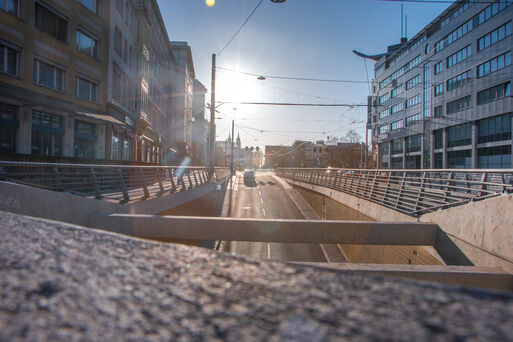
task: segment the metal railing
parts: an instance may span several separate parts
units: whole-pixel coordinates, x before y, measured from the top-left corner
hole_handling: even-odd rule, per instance
[[[459,205],[478,200],[513,192],[513,169],[477,170],[442,169],[430,170],[391,170],[369,169],[337,169],[333,168],[321,169],[289,168],[277,168],[276,174],[284,178],[325,187],[353,195],[412,216],[418,216],[427,212]]]
[[[124,203],[135,201],[191,189],[201,185],[214,182],[223,181],[231,175],[228,168],[185,167],[177,166],[138,166],[116,165],[79,164],[39,163],[0,161],[0,180],[13,182],[46,189],[71,193],[101,199],[118,201]]]

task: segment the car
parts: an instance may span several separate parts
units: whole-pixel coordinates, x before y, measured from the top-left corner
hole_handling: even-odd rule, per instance
[[[245,184],[246,183],[251,182],[255,182],[255,174],[254,170],[245,170],[243,176]]]

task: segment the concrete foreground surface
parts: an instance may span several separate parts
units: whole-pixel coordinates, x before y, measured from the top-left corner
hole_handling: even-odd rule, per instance
[[[26,340],[31,341],[168,341],[172,340],[195,341],[253,341],[404,340],[459,340],[498,340],[513,340],[513,296],[479,290],[365,275],[360,275],[268,261],[260,262],[203,249],[146,241],[45,220],[31,218],[0,212],[0,341]]]

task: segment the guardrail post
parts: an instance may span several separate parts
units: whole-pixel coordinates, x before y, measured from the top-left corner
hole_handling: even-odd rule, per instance
[[[129,197],[125,184],[123,176],[122,169],[120,168],[118,168],[119,181],[121,189],[123,196],[123,201],[120,202],[125,203],[129,202]]]
[[[396,202],[394,207],[397,208],[399,204],[400,200],[401,202],[402,195],[404,191],[405,186],[405,182],[406,172],[403,172],[401,180],[401,185],[399,193],[396,199]]]
[[[64,186],[62,180],[62,176],[60,172],[57,167],[54,167],[53,170],[55,174],[57,183],[58,190],[60,191],[64,191]]]
[[[196,172],[195,170],[192,170],[193,178],[194,176],[195,186],[198,186],[199,184],[197,179]]]
[[[368,199],[373,199],[377,176],[377,172],[374,172],[374,175],[372,184],[371,189],[368,196]]]
[[[156,170],[156,175],[159,185],[160,193],[164,193],[165,190],[164,189],[161,176],[160,171],[161,171],[160,168],[157,167]]]
[[[454,172],[451,171],[445,187],[444,198],[444,202],[448,202],[447,199],[448,195],[449,196],[451,181],[452,180],[454,176]]]
[[[193,187],[192,180],[191,181],[190,171],[188,170],[186,171],[189,183],[189,189]]]
[[[138,172],[141,184],[143,188],[144,194],[144,198],[148,198],[149,197],[149,193],[148,190],[144,176],[144,174],[141,168],[138,168]]]
[[[479,194],[478,192],[478,197],[481,197],[482,195],[482,191],[487,189],[486,184],[484,184],[486,181],[487,177],[487,173],[485,172],[483,172],[483,174],[481,178],[481,184],[482,182],[480,189]]]
[[[99,199],[103,198],[102,197],[99,190],[96,174],[94,170],[94,168],[90,168],[91,178],[93,186],[95,193],[95,198]]]
[[[177,189],[176,185],[174,181],[174,173],[172,168],[167,168],[170,179],[171,186],[172,188],[171,190],[174,194],[177,190]]]
[[[415,211],[419,211],[420,209],[419,204],[421,201],[423,197],[423,195],[426,179],[426,172],[423,172],[423,175],[421,183],[420,188],[418,191],[418,192],[415,204]]]

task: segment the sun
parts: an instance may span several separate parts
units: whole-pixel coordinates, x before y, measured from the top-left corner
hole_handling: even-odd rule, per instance
[[[250,79],[247,77],[228,72],[218,73],[218,79],[216,83],[216,96],[219,100],[243,102],[249,102],[258,100],[261,95],[261,88],[258,84],[259,81]]]
[[[215,0],[206,0],[206,5],[209,7],[213,7],[215,4]]]

